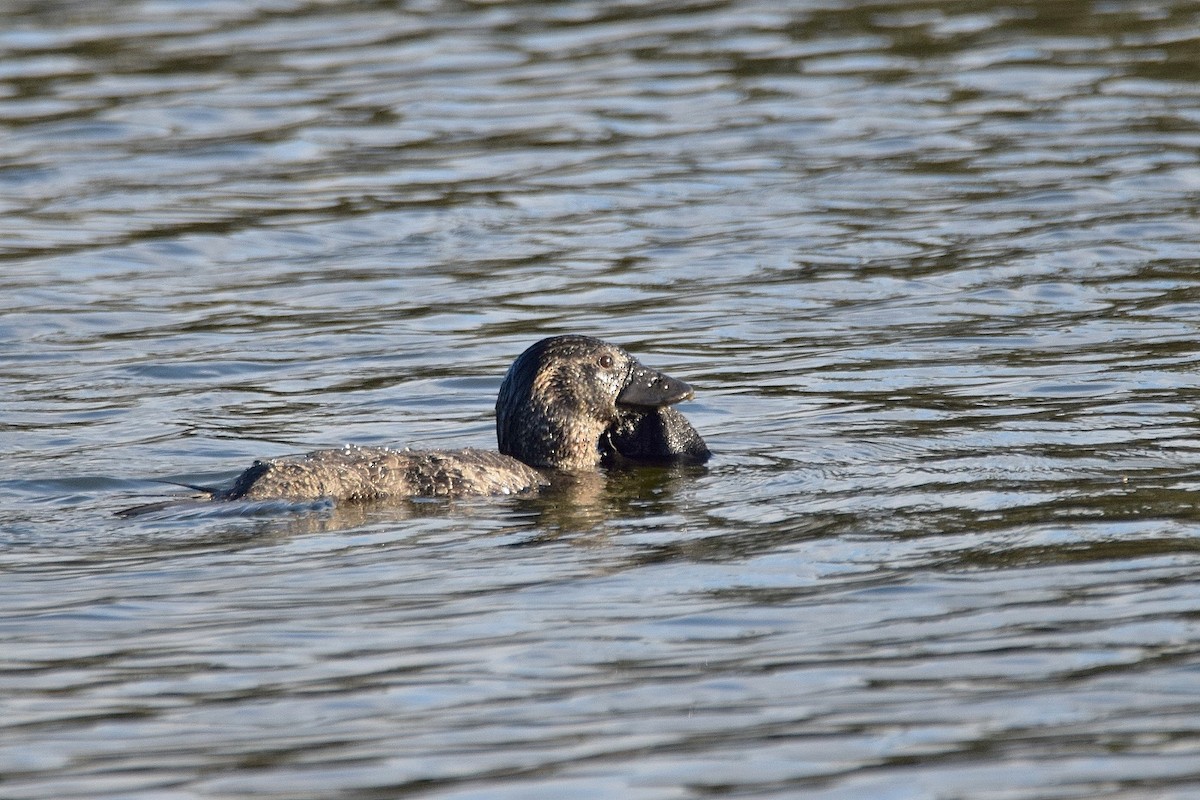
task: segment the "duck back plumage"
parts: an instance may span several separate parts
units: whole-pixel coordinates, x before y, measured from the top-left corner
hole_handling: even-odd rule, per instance
[[[213,498],[220,500],[263,500],[281,498],[304,500],[331,498],[354,502],[366,502],[416,496],[439,497],[462,495],[505,495],[532,490],[547,483],[542,473],[515,459],[493,452],[469,449],[441,451],[406,451],[383,448],[349,446],[339,449],[320,450],[296,457],[257,461],[237,478],[227,490],[213,492]]]

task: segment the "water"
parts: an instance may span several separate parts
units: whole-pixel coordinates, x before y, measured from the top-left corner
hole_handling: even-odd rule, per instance
[[[1197,400],[1200,17],[1192,3],[813,2],[539,3],[90,2],[10,3],[0,15],[0,453],[0,794],[6,798],[392,798],[1185,798],[1200,794],[1200,545]],[[685,412],[717,453],[709,468],[601,475],[571,495],[121,521],[113,511],[172,491],[154,480],[218,481],[259,458],[343,443],[492,447],[492,403],[506,364],[537,337],[568,331],[603,336],[698,387]]]

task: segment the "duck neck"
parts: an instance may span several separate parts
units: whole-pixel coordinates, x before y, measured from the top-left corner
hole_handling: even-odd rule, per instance
[[[501,452],[516,458],[531,466],[569,471],[585,471],[597,468],[601,460],[599,441],[606,428],[604,421],[589,416],[582,417],[564,417],[548,408],[535,408],[530,413],[517,415],[515,419],[508,420],[507,430],[500,428],[498,437]]]

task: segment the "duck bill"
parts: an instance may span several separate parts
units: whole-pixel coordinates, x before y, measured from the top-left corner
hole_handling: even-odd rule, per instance
[[[691,398],[694,393],[692,387],[688,384],[665,374],[645,367],[636,362],[624,387],[616,399],[618,404],[643,407],[658,407],[670,405]]]

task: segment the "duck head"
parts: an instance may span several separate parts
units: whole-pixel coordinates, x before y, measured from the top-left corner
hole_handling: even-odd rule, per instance
[[[536,467],[575,471],[594,469],[602,460],[601,440],[617,420],[622,409],[639,408],[658,409],[694,396],[690,385],[646,367],[622,348],[592,337],[571,335],[546,338],[529,347],[510,367],[500,387],[496,408],[499,451]]]

